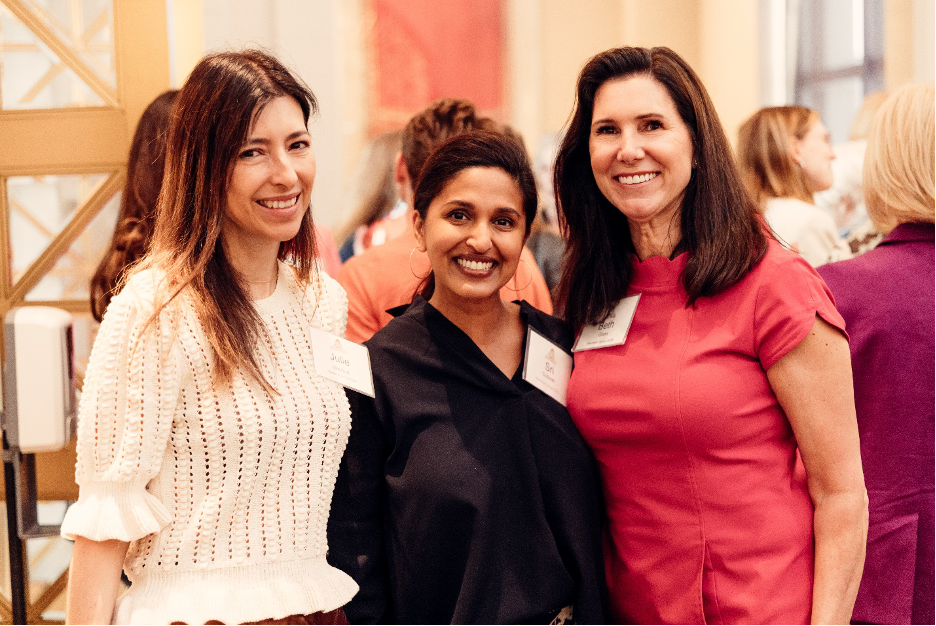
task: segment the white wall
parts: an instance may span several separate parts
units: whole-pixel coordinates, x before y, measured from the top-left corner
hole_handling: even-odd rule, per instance
[[[766,7],[787,5],[784,0],[598,0],[504,0],[507,33],[506,94],[510,109],[509,119],[533,149],[540,135],[557,131],[565,124],[572,106],[576,77],[583,63],[596,52],[618,45],[667,45],[677,50],[696,70],[709,90],[729,137],[734,140],[738,125],[760,105],[781,103],[786,75],[765,75],[772,42],[760,39]],[[186,7],[202,6],[204,51],[260,45],[273,52],[309,84],[319,100],[320,114],[311,125],[318,165],[313,204],[316,219],[329,226],[339,226],[347,213],[347,184],[366,137],[369,69],[365,41],[370,23],[366,0],[174,0],[177,15]],[[934,82],[934,0],[885,0],[885,20],[888,25],[885,68],[889,88],[908,81]],[[191,51],[178,54],[182,66],[186,57],[197,58]]]
[[[932,0],[913,0],[913,81],[919,83],[933,84],[936,79],[936,34],[936,2]]]
[[[313,194],[313,211],[315,219],[333,228],[341,221],[346,163],[354,158],[364,132],[362,116],[364,111],[359,84],[363,79],[348,75],[347,42],[342,35],[347,32],[347,13],[355,9],[355,3],[337,0],[202,0],[204,9],[204,45],[206,51],[260,46],[272,53],[307,83],[319,102],[319,115],[311,120],[310,126],[317,163],[317,171]]]

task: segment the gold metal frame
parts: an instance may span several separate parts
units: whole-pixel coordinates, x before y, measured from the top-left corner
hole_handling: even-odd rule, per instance
[[[0,151],[0,319],[13,307],[24,304],[26,295],[49,272],[96,215],[124,185],[126,155],[138,118],[155,96],[170,87],[169,46],[165,0],[112,0],[116,86],[112,86],[43,20],[39,10],[24,0],[0,0],[2,4],[60,59],[60,67],[53,66],[40,80],[46,84],[67,67],[99,97],[104,106],[30,110],[0,111],[0,132],[6,149]],[[6,178],[18,176],[65,175],[86,173],[103,174],[107,177],[73,214],[69,222],[51,241],[14,284],[11,277],[10,208],[7,204]],[[74,484],[75,442],[63,451],[36,455],[39,499],[77,499],[77,488]],[[41,615],[67,587],[67,571],[28,604],[27,615],[28,623],[46,623]],[[28,302],[60,307],[75,313],[87,313],[90,309],[88,301],[65,300],[48,302]],[[0,621],[10,623],[13,610],[8,599],[0,596]],[[81,42],[87,44],[103,24],[91,22]]]
[[[118,97],[115,89],[110,86],[91,68],[77,55],[67,43],[62,41],[37,15],[20,0],[2,0],[3,4],[63,62],[70,69],[101,98],[105,106],[115,108],[119,107]]]

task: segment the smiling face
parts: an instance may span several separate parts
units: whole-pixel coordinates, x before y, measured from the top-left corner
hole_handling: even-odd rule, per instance
[[[828,189],[832,186],[833,180],[831,162],[835,157],[832,149],[829,132],[818,118],[811,126],[802,139],[792,138],[791,142],[793,157],[801,166],[805,177],[807,190],[812,193]]]
[[[522,195],[516,182],[502,169],[491,167],[470,167],[459,172],[447,183],[429,205],[424,220],[417,215],[415,225],[418,248],[428,254],[435,278],[435,287],[430,303],[441,310],[448,306],[462,307],[466,302],[500,298],[499,291],[515,272],[525,240],[525,224]]]
[[[272,100],[256,115],[245,142],[236,157],[226,195],[225,217],[222,234],[226,248],[249,258],[272,253],[274,259],[281,242],[290,240],[298,233],[302,219],[309,206],[315,173],[315,160],[311,149],[310,138],[300,106],[292,97],[282,96]]]
[[[692,174],[693,148],[689,129],[681,118],[671,97],[663,85],[645,74],[608,80],[596,92],[589,138],[589,151],[593,175],[602,194],[626,216],[631,225],[667,226],[678,213]]]

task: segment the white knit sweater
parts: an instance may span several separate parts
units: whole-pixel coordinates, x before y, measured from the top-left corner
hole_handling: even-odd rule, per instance
[[[182,298],[143,332],[152,310],[157,272],[139,272],[110,304],[93,348],[79,410],[77,479],[80,499],[68,511],[62,526],[62,536],[132,541],[124,566],[133,586],[118,600],[115,623],[204,623],[208,620],[235,623],[332,610],[350,601],[358,587],[349,576],[326,564],[326,526],[336,474],[350,431],[350,409],[343,387],[315,374],[308,328],[320,328],[343,337],[347,318],[347,298],[339,284],[320,271],[307,292],[301,291],[292,269],[281,263],[275,293],[254,303],[268,334],[257,351],[260,368],[279,395],[268,395],[256,381],[239,372],[226,385],[212,385],[213,358],[192,307]]]

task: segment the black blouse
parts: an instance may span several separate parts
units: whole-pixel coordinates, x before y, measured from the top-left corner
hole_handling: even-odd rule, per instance
[[[600,544],[602,506],[596,463],[563,406],[522,379],[523,363],[509,380],[467,335],[418,295],[410,307],[368,341],[377,399],[350,392],[353,415],[351,436],[338,476],[328,528],[329,562],[351,575],[362,589],[345,608],[350,622],[433,623],[548,623],[560,609],[572,603],[578,623],[603,623],[604,578]],[[568,351],[573,334],[563,322],[520,302],[524,322]]]

